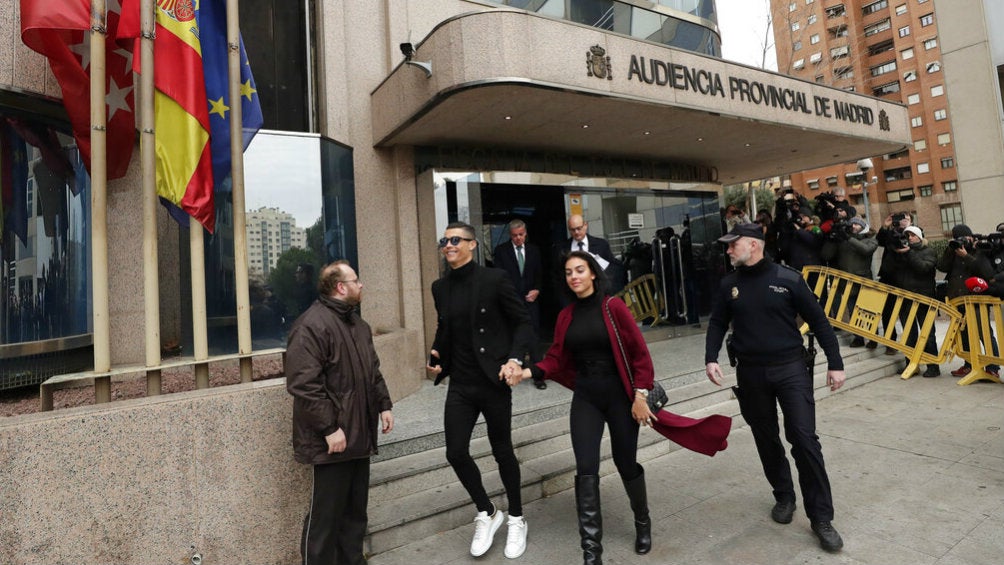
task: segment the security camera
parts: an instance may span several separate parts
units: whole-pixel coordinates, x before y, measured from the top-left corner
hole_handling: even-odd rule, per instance
[[[869,158],[865,158],[857,161],[857,168],[864,173],[871,169],[873,166],[873,161]]]
[[[399,46],[402,53],[405,56],[406,60],[410,60],[415,54],[415,50],[413,44],[409,42],[401,43]]]

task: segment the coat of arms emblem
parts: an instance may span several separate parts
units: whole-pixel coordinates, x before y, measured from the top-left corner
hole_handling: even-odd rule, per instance
[[[890,121],[887,113],[884,109],[879,112],[879,126],[881,131],[890,131]]]
[[[598,45],[593,45],[587,53],[587,75],[591,77],[596,77],[602,79],[612,80],[612,70],[610,61],[610,57],[606,55],[605,49]]]

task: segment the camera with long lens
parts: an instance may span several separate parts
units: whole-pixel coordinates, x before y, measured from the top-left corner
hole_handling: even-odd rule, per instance
[[[901,249],[908,248],[910,245],[909,238],[907,233],[904,232],[895,234],[892,239],[893,247],[896,249]]]
[[[972,246],[968,239],[962,237],[949,240],[948,244],[949,248],[953,250],[957,250],[963,248],[970,250]]]
[[[984,235],[974,235],[974,248],[987,251],[995,251],[1004,249],[1004,233],[997,232]]]
[[[894,228],[900,228],[902,222],[906,217],[906,213],[896,213],[891,216]]]
[[[849,239],[852,234],[853,236],[853,224],[845,220],[841,220],[833,223],[829,234],[830,238],[839,241],[843,241]]]

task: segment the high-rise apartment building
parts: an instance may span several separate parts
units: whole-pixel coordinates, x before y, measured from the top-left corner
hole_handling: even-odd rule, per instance
[[[905,211],[913,213],[929,238],[940,238],[962,219],[956,159],[934,4],[929,0],[771,0],[771,7],[779,71],[809,81],[904,103],[908,110],[913,144],[897,152],[872,157],[873,168],[862,174],[855,162],[839,163],[841,138],[834,136],[834,165],[791,174],[792,187],[810,199],[821,192],[843,186],[862,217],[865,213],[863,188],[867,188],[872,224],[877,225],[890,213]]]
[[[257,210],[247,212],[246,228],[248,248],[249,273],[253,276],[258,275],[267,280],[269,274],[282,254],[292,248],[306,248],[306,230],[296,226],[295,217],[276,208],[262,207]]]

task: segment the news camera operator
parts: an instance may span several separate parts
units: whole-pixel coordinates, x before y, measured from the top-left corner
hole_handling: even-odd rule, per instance
[[[857,276],[873,279],[872,258],[879,245],[865,219],[854,217],[848,220],[839,220],[832,223],[821,253],[822,259],[835,268]],[[856,302],[859,287],[855,286],[848,300],[848,310],[852,311]],[[863,347],[865,343],[863,337],[855,335],[849,347]],[[842,208],[835,212],[838,218],[846,213]],[[839,296],[834,304],[840,304]]]
[[[815,197],[816,205],[815,210],[823,225],[823,230],[827,231],[826,227],[827,222],[835,222],[841,219],[848,220],[857,215],[856,209],[846,201],[846,191],[841,187],[837,187],[831,192],[822,192]]]
[[[795,193],[792,188],[787,188],[780,198],[775,202],[774,229],[777,235],[778,258],[790,267],[799,270],[806,265],[821,265],[821,259],[819,255],[822,245],[822,237],[811,231],[812,225],[810,215],[812,211],[811,207],[805,198]]]
[[[988,280],[993,278],[994,271],[989,258],[982,250],[976,247],[977,240],[970,227],[962,223],[952,227],[952,239],[937,263],[937,268],[946,273],[947,291],[946,297],[950,299],[968,295],[972,293],[966,284],[967,279],[976,277]],[[967,360],[960,368],[952,371],[953,376],[961,377],[966,375],[973,369]],[[998,346],[991,326],[990,335],[993,354],[998,355]],[[961,332],[961,342],[965,350],[969,350],[968,332]],[[985,369],[989,374],[999,375],[999,365],[988,365]]]
[[[983,241],[977,242],[977,247],[985,250],[995,273],[999,274],[1004,272],[1004,221],[996,226],[995,232],[987,235]]]
[[[898,274],[898,288],[928,297],[934,297],[937,255],[924,238],[923,232],[918,226],[907,226],[903,232],[906,245],[892,250],[891,265]],[[899,318],[904,330],[911,332],[906,344],[913,348],[920,331],[920,323],[926,317],[928,310],[927,306],[920,304],[910,330],[906,326],[909,312],[908,308],[901,308]],[[925,343],[924,352],[936,356],[938,352],[935,334],[933,328]],[[937,364],[931,362],[922,376],[930,378],[940,376],[940,369]]]

